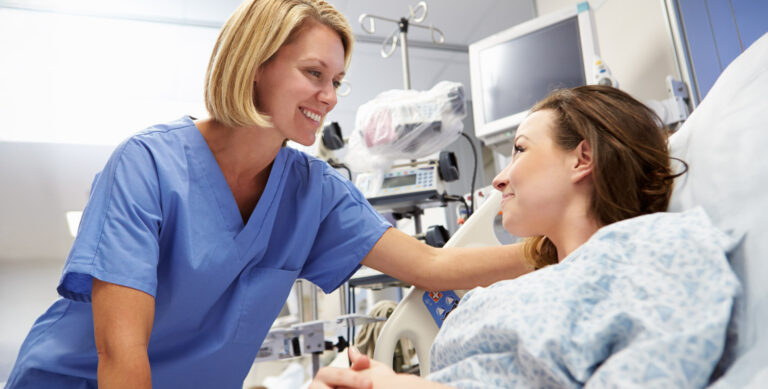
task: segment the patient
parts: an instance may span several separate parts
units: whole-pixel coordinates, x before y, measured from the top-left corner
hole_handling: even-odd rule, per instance
[[[514,235],[530,237],[525,245],[527,256],[537,270],[515,279],[470,291],[443,324],[431,350],[431,373],[426,380],[416,376],[396,374],[388,367],[350,350],[351,369],[322,368],[310,387],[450,387],[473,388],[506,387],[705,387],[722,352],[726,328],[739,284],[724,255],[734,242],[715,228],[701,208],[678,214],[665,213],[676,175],[671,171],[665,129],[653,112],[621,90],[602,86],[589,86],[557,91],[537,104],[516,132],[512,162],[493,180],[494,187],[503,193],[502,207],[504,228]]]

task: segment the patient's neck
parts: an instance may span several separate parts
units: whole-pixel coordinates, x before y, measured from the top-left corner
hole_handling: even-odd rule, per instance
[[[560,262],[589,239],[601,226],[593,216],[589,214],[588,210],[580,207],[572,210],[565,213],[558,226],[553,233],[545,235],[550,239],[557,249],[558,257],[558,262]]]

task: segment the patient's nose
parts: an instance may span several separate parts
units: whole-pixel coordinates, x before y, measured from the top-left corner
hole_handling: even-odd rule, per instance
[[[508,184],[508,179],[506,178],[505,171],[503,171],[497,175],[494,179],[492,183],[493,187],[498,190],[503,192],[503,191]]]

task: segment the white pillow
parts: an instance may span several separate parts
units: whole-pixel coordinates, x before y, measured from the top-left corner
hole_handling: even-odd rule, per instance
[[[744,294],[737,303],[731,328],[732,336],[726,346],[725,365],[733,363],[722,378],[713,387],[758,387],[760,380],[768,376],[768,94],[768,33],[732,62],[720,76],[706,97],[676,134],[670,139],[671,155],[688,162],[689,172],[677,179],[669,210],[679,211],[702,206],[719,229],[744,234],[744,239],[730,256],[731,265],[744,285]]]

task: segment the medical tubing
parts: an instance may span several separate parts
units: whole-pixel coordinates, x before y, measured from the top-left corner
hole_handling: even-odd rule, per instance
[[[335,169],[343,169],[347,170],[348,178],[351,182],[352,178],[352,174],[350,169],[346,164],[342,163],[338,163],[332,160],[328,160],[328,164]]]
[[[461,131],[461,135],[466,138],[469,143],[473,153],[473,159],[474,163],[470,194],[471,212],[468,212],[467,219],[475,210],[474,206],[475,202],[474,194],[474,190],[476,182],[476,177],[478,165],[478,161],[477,154],[474,143],[469,136],[465,133]],[[463,197],[462,195],[462,200],[464,200]],[[466,202],[465,205],[466,208]]]
[[[444,194],[442,196],[442,201],[445,202],[451,201],[462,202],[467,213],[467,218],[468,218],[470,214],[470,210],[468,205],[464,197],[465,196]]]

